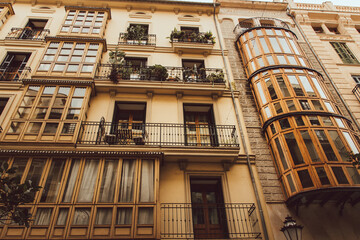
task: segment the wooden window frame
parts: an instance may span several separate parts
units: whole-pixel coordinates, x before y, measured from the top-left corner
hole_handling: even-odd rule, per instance
[[[330,42],[331,45],[334,49],[337,54],[344,64],[360,64],[360,63],[349,47],[347,45],[345,42]]]

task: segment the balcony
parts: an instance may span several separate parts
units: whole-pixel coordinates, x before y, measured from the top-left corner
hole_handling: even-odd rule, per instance
[[[257,17],[255,18],[250,18],[239,22],[233,30],[237,37],[237,38],[249,29],[257,28],[262,27],[267,28],[271,27],[276,28],[282,28],[290,30],[289,25],[284,22],[281,20],[273,18]]]
[[[196,205],[196,206],[190,203],[165,203],[161,205],[161,238],[164,239],[262,239],[258,222],[255,205],[251,203],[217,203],[210,206]],[[195,222],[200,220],[198,219],[194,220],[193,215],[201,212],[207,212],[218,218],[214,225],[214,218],[211,219],[212,224],[209,224],[208,228],[206,226],[206,224],[198,224]],[[201,230],[197,229],[198,225],[203,225]],[[222,227],[218,227],[218,225],[222,225]],[[207,232],[205,229],[209,229]]]
[[[165,123],[137,123],[129,124],[124,127],[123,124],[118,124],[104,121],[94,122],[87,121],[82,123],[79,137],[77,143],[82,144],[109,145],[130,145],[157,146],[161,147],[166,146],[174,146],[179,147],[183,146],[202,147],[239,147],[235,125],[193,125]]]
[[[10,33],[6,37],[6,39],[17,39],[32,40],[43,41],[45,38],[50,32],[50,30],[49,29],[35,30],[34,30],[30,28],[12,28]]]
[[[148,34],[142,37],[138,40],[130,39],[128,39],[128,33],[120,33],[119,38],[118,44],[121,45],[136,45],[136,46],[140,45],[151,46],[155,46],[156,44],[156,35],[154,34]]]
[[[20,69],[17,67],[9,67],[5,68],[0,68],[0,81],[19,81],[23,79],[27,79],[31,77],[30,76],[31,71],[30,67],[26,67],[22,69]]]
[[[112,76],[112,70],[114,66],[110,64],[98,64],[95,76],[96,79],[101,80],[107,80],[109,79],[115,82],[126,80],[142,80],[151,81],[174,82],[191,83],[214,84],[225,84],[223,69],[209,68],[193,69],[180,67],[162,67],[166,70],[163,74],[159,74],[159,70],[162,66],[155,70],[155,66],[147,67],[139,67],[123,66],[119,67],[116,73],[116,76]]]
[[[175,29],[171,32],[171,33],[169,38],[175,52],[182,53],[201,53],[205,55],[210,53],[212,50],[214,46],[215,42],[215,38],[210,31],[208,32],[195,32],[179,31]]]
[[[360,103],[360,84],[358,83],[354,88],[352,91]]]

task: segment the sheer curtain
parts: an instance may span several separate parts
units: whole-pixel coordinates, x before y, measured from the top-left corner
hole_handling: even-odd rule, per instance
[[[95,224],[100,225],[109,225],[111,224],[112,212],[112,208],[97,208],[97,212]]]
[[[136,160],[123,160],[122,173],[120,191],[120,197],[119,201],[122,202],[131,202],[133,201],[134,189],[134,181]]]
[[[80,164],[80,160],[78,159],[74,159],[72,163],[70,171],[66,188],[63,198],[63,202],[70,202],[72,197],[74,188],[76,181],[77,176]]]
[[[61,182],[61,179],[65,165],[66,159],[53,159],[51,166],[46,183],[45,184],[41,198],[40,202],[55,202],[55,201],[57,197]]]
[[[52,208],[38,208],[35,219],[34,225],[49,225],[50,223],[50,219],[52,212]]]
[[[78,208],[76,209],[75,209],[73,221],[73,225],[88,225],[90,216],[90,208]]]
[[[106,160],[104,168],[101,186],[100,191],[99,201],[102,202],[112,202],[114,201],[114,197],[115,183],[117,171],[118,160]]]
[[[141,176],[140,195],[140,202],[153,202],[154,200],[154,161],[152,160],[142,160]]]
[[[77,202],[91,202],[94,194],[97,177],[98,168],[99,160],[97,159],[86,159],[82,180],[80,187],[78,198]]]
[[[132,220],[132,208],[118,208],[117,213],[117,219],[116,224],[131,224]]]
[[[69,209],[67,208],[61,208],[60,207],[58,216],[57,220],[56,225],[62,226],[66,224],[66,222],[68,214]]]

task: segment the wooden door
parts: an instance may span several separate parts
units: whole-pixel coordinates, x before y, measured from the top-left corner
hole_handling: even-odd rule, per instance
[[[222,189],[221,185],[220,178],[208,179],[196,178],[191,180],[191,191],[192,211],[193,217],[194,239],[224,239],[228,238],[228,234],[226,221],[226,217],[225,206],[223,200]]]

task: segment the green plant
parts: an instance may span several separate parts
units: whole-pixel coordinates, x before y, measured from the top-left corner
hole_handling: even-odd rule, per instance
[[[115,51],[110,51],[109,56],[109,63],[111,64],[111,68],[109,76],[107,77],[111,78],[109,79],[116,83],[118,82],[118,76],[124,69],[123,67],[124,63],[125,53],[121,51],[116,48]]]
[[[205,33],[204,32],[203,38],[204,42],[210,42],[214,44],[215,42],[215,38],[212,33],[213,32],[209,31]]]
[[[350,159],[352,162],[352,163],[354,166],[355,167],[358,169],[360,169],[360,153],[355,153],[357,154],[350,154]]]
[[[177,40],[181,41],[183,40],[185,36],[185,32],[180,30],[179,32],[175,27],[174,29],[171,33],[169,38],[170,38],[171,41],[174,41],[174,39],[179,39]]]
[[[211,73],[206,77],[207,81],[218,83],[220,83],[224,81],[224,75],[222,71],[218,70],[214,73]]]
[[[29,213],[27,208],[22,208],[18,206],[25,204],[33,202],[35,197],[36,192],[40,190],[41,187],[34,185],[31,180],[26,180],[24,183],[20,184],[21,175],[16,173],[16,167],[9,168],[9,164],[5,163],[0,167],[0,223],[4,224],[6,220],[10,220],[20,225],[24,225],[28,227],[31,220],[32,215]]]
[[[125,33],[124,38],[127,40],[134,40],[139,42],[146,39],[147,34],[145,28],[140,25],[132,25],[127,28],[127,33]]]
[[[165,81],[168,77],[168,73],[166,68],[164,66],[157,64],[155,65],[150,67],[151,71],[151,76],[155,77],[159,80],[161,81]]]

